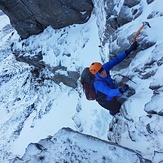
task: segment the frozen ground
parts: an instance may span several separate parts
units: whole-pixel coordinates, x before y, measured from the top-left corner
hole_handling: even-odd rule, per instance
[[[87,23],[82,25],[75,25],[59,30],[55,30],[49,27],[42,33],[36,36],[32,36],[26,40],[18,41],[19,37],[14,30],[9,24],[9,20],[6,16],[1,14],[0,19],[0,85],[0,111],[1,115],[0,122],[0,149],[1,153],[0,158],[1,161],[7,161],[17,156],[22,157],[27,146],[31,143],[36,143],[50,135],[52,136],[64,127],[69,127],[82,133],[91,135],[107,141],[109,136],[110,141],[117,143],[123,146],[137,151],[145,158],[152,160],[156,163],[161,162],[163,157],[162,124],[163,120],[162,115],[162,97],[163,95],[162,90],[163,53],[162,55],[163,39],[161,34],[163,21],[161,0],[156,0],[148,6],[145,2],[141,2],[143,6],[143,13],[136,19],[127,25],[121,27],[119,33],[119,37],[126,38],[126,36],[136,31],[140,26],[142,21],[146,20],[148,15],[155,9],[158,10],[153,18],[148,20],[152,28],[146,28],[142,31],[149,40],[155,42],[155,45],[145,50],[140,51],[133,59],[129,67],[118,72],[131,77],[136,84],[130,81],[127,83],[136,90],[136,93],[126,101],[122,107],[122,110],[127,112],[127,117],[121,117],[115,124],[113,119],[108,112],[102,108],[95,102],[86,100],[79,81],[77,89],[68,87],[61,83],[57,84],[49,80],[45,80],[42,82],[32,73],[33,67],[23,63],[17,62],[10,49],[11,43],[15,42],[15,48],[27,51],[27,56],[32,51],[37,52],[41,50],[45,55],[43,60],[50,65],[56,65],[60,63],[65,66],[70,70],[77,71],[81,73],[84,68],[94,61],[101,61],[101,59],[107,61],[109,53],[107,45],[101,49],[99,49],[101,35],[104,29],[105,19],[100,19],[105,14],[102,8],[104,3],[100,3],[100,8],[96,7],[95,13]],[[48,70],[43,70],[42,73],[51,76]],[[24,42],[28,46],[21,47]],[[113,128],[108,133],[109,126]],[[97,22],[100,30],[99,32],[96,23]],[[94,1],[97,6],[99,6],[98,2]],[[71,57],[64,54],[71,54]],[[61,74],[66,72],[57,72]],[[100,26],[100,20],[102,21]],[[142,77],[149,76],[146,78]]]

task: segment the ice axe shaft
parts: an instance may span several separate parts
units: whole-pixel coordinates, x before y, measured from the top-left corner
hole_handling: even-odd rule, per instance
[[[145,26],[147,25],[150,29],[151,27],[148,22],[143,22],[143,25],[139,28],[134,37],[134,42],[136,42],[136,40],[140,32],[144,27]]]
[[[133,80],[126,76],[122,75],[120,76],[122,76],[121,83],[124,87],[125,83],[125,80],[124,82],[125,78],[126,78],[135,84],[137,84],[137,83],[133,81]]]

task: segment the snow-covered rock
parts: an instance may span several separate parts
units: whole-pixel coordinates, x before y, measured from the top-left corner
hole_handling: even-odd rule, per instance
[[[103,163],[101,162],[108,163],[120,163],[125,162],[146,163],[151,161],[143,159],[139,154],[138,155],[135,151],[125,148],[124,148],[116,144],[112,143],[93,137],[89,135],[85,135],[78,132],[74,131],[69,128],[63,128],[53,136],[51,136],[48,138],[41,140],[37,143],[33,143],[29,145],[23,157],[21,158],[15,158],[12,163],[41,162],[49,163],[53,162],[58,163],[56,162],[62,163],[66,162],[68,163],[72,162],[79,163]]]
[[[153,163],[158,163],[163,161],[163,135],[162,125],[163,121],[162,110],[162,82],[163,78],[162,73],[163,69],[162,54],[163,37],[161,34],[163,21],[162,17],[163,3],[161,0],[149,1],[135,1],[140,3],[132,7],[125,11],[130,11],[134,8],[138,9],[141,5],[141,14],[132,21],[122,25],[116,29],[108,28],[106,13],[107,9],[106,1],[100,0],[94,0],[94,4],[95,8],[89,21],[85,24],[72,26],[59,30],[55,30],[50,27],[46,28],[43,33],[31,37],[25,40],[21,40],[14,29],[10,28],[9,21],[5,15],[0,14],[1,21],[0,28],[0,89],[0,133],[0,161],[5,163],[13,161],[14,157],[21,158],[29,157],[25,150],[29,144],[28,152],[41,152],[37,149],[33,151],[35,145],[45,141],[51,138],[55,135],[65,132],[65,130],[57,131],[64,127],[69,127],[76,131],[84,134],[93,136],[111,143],[116,143],[122,146],[135,151],[142,157]],[[79,74],[94,61],[107,62],[113,52],[117,55],[118,51],[125,50],[132,42],[133,36],[142,24],[142,21],[148,21],[152,28],[143,28],[137,39],[139,44],[138,50],[131,55],[130,59],[125,59],[129,66],[122,67],[116,71],[111,72],[112,76],[124,75],[130,78],[127,82],[135,91],[135,94],[126,100],[121,107],[121,114],[113,118],[108,111],[99,106],[95,101],[87,101],[83,93],[80,83],[80,78],[76,78],[76,83],[75,88],[71,87],[60,81],[55,83],[53,79],[58,76],[69,76],[68,72],[75,72]],[[17,61],[13,53],[19,51],[19,56],[33,57],[38,54],[42,55],[41,63],[44,63],[45,67],[36,69],[32,66]],[[113,4],[115,13],[120,13],[123,4],[131,1],[118,0]],[[9,45],[12,45],[12,52]],[[119,157],[115,153],[112,155]],[[47,150],[51,151],[50,146]],[[95,149],[100,148],[99,145]],[[123,153],[122,147],[121,152]]]
[[[4,1],[0,3],[0,9],[4,11],[7,14],[10,19],[12,26],[17,30],[19,34],[22,38],[26,38],[32,35],[35,35],[40,33],[41,32],[50,25],[54,28],[57,29],[62,28],[75,23],[77,24],[81,24],[87,22],[91,15],[91,12],[93,8],[93,5],[91,0],[83,0],[79,2],[78,0],[56,1],[46,1],[42,0],[36,1],[37,0],[23,1],[2,0]]]

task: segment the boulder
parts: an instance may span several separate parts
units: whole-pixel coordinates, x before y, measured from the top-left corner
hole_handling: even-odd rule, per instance
[[[0,2],[0,8],[10,19],[12,26],[16,29],[18,33],[22,38],[26,38],[32,35],[34,35],[38,34],[44,30],[47,26],[51,26],[55,29],[58,29],[69,25],[76,24],[81,24],[87,22],[91,14],[91,12],[93,8],[93,4],[91,0],[80,0],[82,1],[74,0],[45,0],[47,1],[41,0],[21,0],[23,1],[18,0],[14,1],[10,0],[3,0],[1,1]]]
[[[146,0],[149,5],[151,3],[155,1],[153,0]]]

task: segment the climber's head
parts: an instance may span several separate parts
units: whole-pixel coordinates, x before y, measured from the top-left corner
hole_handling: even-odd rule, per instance
[[[105,69],[103,68],[102,64],[98,62],[95,62],[91,64],[89,68],[90,72],[94,75],[98,73],[98,75],[102,78],[106,78],[108,74],[107,73]]]
[[[93,62],[90,66],[89,68],[90,72],[94,75],[99,72],[100,73],[104,70],[101,63],[97,62]]]

